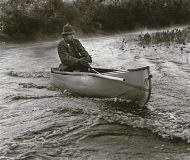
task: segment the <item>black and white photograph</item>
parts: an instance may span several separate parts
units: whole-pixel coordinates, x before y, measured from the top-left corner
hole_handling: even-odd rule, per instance
[[[190,0],[0,0],[0,160],[190,160]]]

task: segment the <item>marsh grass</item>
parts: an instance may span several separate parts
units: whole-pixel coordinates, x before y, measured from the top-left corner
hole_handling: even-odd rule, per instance
[[[178,29],[174,29],[160,32],[150,33],[142,34],[142,33],[138,35],[138,37],[139,45],[144,46],[158,44],[156,45],[161,45],[170,46],[172,44],[181,44],[185,45],[186,43],[190,42],[190,27],[187,27],[182,30]]]
[[[179,63],[183,63],[188,65],[188,70],[190,67],[190,50],[188,46],[190,45],[190,27],[186,27],[188,28],[180,29],[175,29],[162,31],[152,32],[144,34],[141,31],[141,34],[137,33],[136,34],[126,35],[119,39],[118,43],[115,45],[120,49],[122,53],[128,53],[129,56],[134,56],[135,61],[137,56],[137,55],[133,53],[139,53],[144,55],[141,55],[142,56],[149,54],[153,54],[155,57],[160,59],[164,57],[168,58],[169,56],[171,59],[171,55],[175,55],[174,57],[180,56],[179,59]]]

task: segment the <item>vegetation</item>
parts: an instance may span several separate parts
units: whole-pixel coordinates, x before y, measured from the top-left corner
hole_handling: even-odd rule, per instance
[[[151,34],[147,33],[143,35],[144,34],[140,34],[138,38],[139,42],[140,42],[139,44],[143,46],[153,44],[163,44],[169,46],[169,45],[174,43],[179,44],[184,44],[184,45],[188,42],[190,42],[190,27],[187,27],[182,30],[178,29],[172,29],[170,32],[169,30],[160,32],[156,32]]]
[[[51,39],[59,36],[62,31],[62,27],[67,23],[71,24],[77,32],[82,32],[86,34],[90,33],[103,32],[127,31],[142,28],[156,28],[169,26],[175,24],[188,24],[190,21],[190,0],[119,0],[42,0],[44,1],[36,0],[3,0],[0,5],[0,38],[1,42],[15,42],[32,41],[47,38]]]

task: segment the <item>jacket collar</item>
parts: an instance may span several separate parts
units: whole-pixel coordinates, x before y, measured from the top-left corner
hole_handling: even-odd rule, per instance
[[[67,48],[69,48],[69,47],[65,40],[63,39],[62,41],[64,46]],[[74,39],[73,42],[71,43],[74,43]]]
[[[69,47],[64,39],[62,41],[63,45],[67,48],[69,48]]]

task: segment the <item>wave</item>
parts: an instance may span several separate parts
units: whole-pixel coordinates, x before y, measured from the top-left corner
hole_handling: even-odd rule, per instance
[[[28,96],[30,95],[25,96],[27,95],[21,96],[17,95],[19,96],[15,96],[11,99],[15,100],[26,99],[36,99],[49,98],[56,97],[54,95],[50,95],[40,96]]]
[[[189,121],[182,117],[182,120],[177,117],[177,112],[168,112],[164,109],[157,110],[149,105],[147,106],[141,106],[135,103],[124,101],[119,99],[111,98],[81,98],[76,101],[84,101],[87,103],[84,107],[81,105],[73,107],[61,107],[56,110],[58,113],[62,113],[78,114],[96,115],[98,117],[104,120],[110,124],[118,124],[130,126],[136,128],[140,128],[147,129],[156,134],[166,139],[174,139],[178,138],[185,141],[190,142],[189,129],[188,127]],[[92,102],[94,107],[89,109],[88,107],[88,101]],[[189,113],[188,109],[186,112]],[[99,109],[95,108],[98,107]]]
[[[50,72],[49,71],[39,72],[21,72],[11,71],[7,73],[7,75],[14,76],[14,77],[18,77],[31,78],[29,77],[34,78],[41,78],[41,77],[45,78],[49,78],[50,76]]]
[[[45,85],[40,84],[28,83],[19,83],[20,86],[22,86],[22,88],[30,88],[43,89],[56,90],[53,88],[56,88],[50,85],[44,84]]]
[[[48,98],[57,97],[57,95],[36,95],[38,96],[32,95],[11,95],[13,96],[9,96],[4,99],[7,99],[7,103],[9,98],[9,101],[18,100],[22,100],[35,99],[39,99]]]

